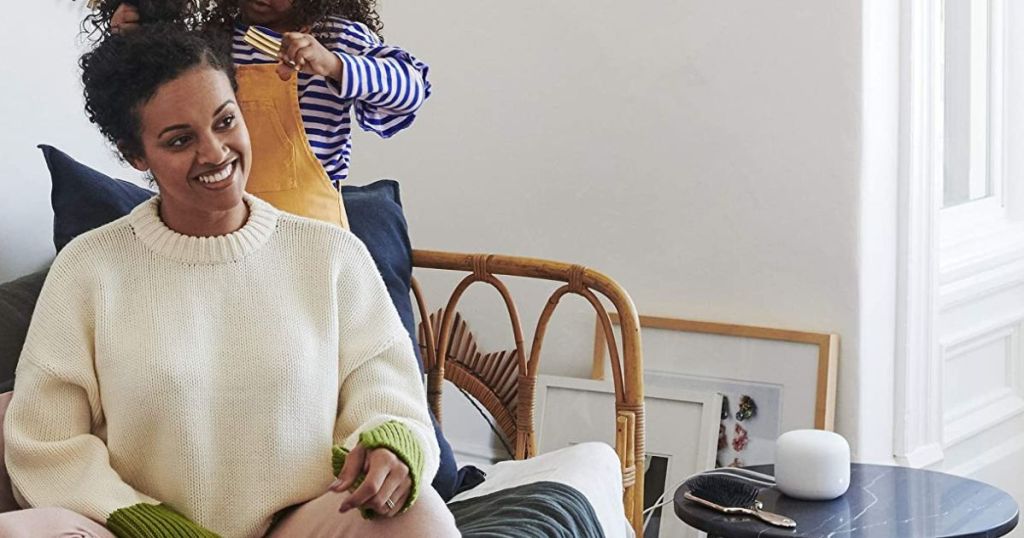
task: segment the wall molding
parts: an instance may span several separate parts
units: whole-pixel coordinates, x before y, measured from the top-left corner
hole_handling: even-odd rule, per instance
[[[934,443],[918,447],[911,453],[896,457],[896,463],[901,466],[917,468],[922,468],[930,466],[944,460],[944,446],[940,443]]]
[[[1002,373],[1005,385],[1002,389],[984,392],[957,409],[947,410],[943,417],[943,446],[948,448],[994,427],[1004,421],[1024,412],[1024,367],[1020,364],[1021,352],[1021,335],[1024,328],[1024,312],[1000,318],[956,334],[943,340],[940,345],[944,365],[973,351],[999,341],[1007,341],[1003,358],[1004,369]]]
[[[992,200],[943,212],[944,123],[944,32],[941,0],[903,0],[901,4],[900,133],[900,214],[897,316],[894,452],[897,461],[930,466],[943,460],[943,448],[992,426],[992,421],[1020,412],[1020,372],[1005,373],[1017,389],[978,402],[967,410],[947,417],[943,400],[946,357],[957,352],[956,342],[939,343],[939,315],[949,309],[1024,285],[1024,226],[1008,223],[1000,206],[992,218]],[[1002,24],[1006,1],[994,0],[992,46],[997,49],[1005,46]],[[998,175],[1004,173],[1002,146],[995,147],[993,168]],[[995,78],[992,100],[1002,103],[1002,78]],[[1005,61],[1005,50],[994,50],[994,68],[999,70]],[[1004,124],[1001,110],[996,113],[994,128],[1001,132]],[[1011,336],[1014,359],[1019,358],[1017,336]],[[1001,321],[1004,327],[1021,320]],[[968,338],[983,338],[980,332]]]
[[[945,470],[945,472],[961,476],[971,476],[984,468],[995,464],[1005,459],[1013,457],[1020,454],[1024,454],[1024,432],[1008,439],[981,453],[972,458],[968,461]]]
[[[939,309],[943,311],[972,302],[1024,285],[1024,248],[1017,248],[1006,256],[994,256],[979,260],[962,271],[958,271],[947,278],[945,274],[939,292]]]
[[[948,361],[998,340],[1007,338],[1019,333],[1021,329],[1020,325],[1024,322],[1024,312],[1019,312],[1008,316],[1004,316],[953,334],[942,339],[940,343],[943,359]]]
[[[938,209],[941,205],[941,190],[939,186],[943,164],[941,59],[942,43],[941,8],[935,0],[903,0],[901,5],[900,134],[898,279],[897,284],[897,320],[895,366],[893,454],[897,461],[917,467],[932,465],[942,460],[942,368],[935,331],[937,314],[935,303],[938,293]]]
[[[981,407],[956,419],[946,422],[943,448],[950,448],[994,427],[1007,420],[1024,413],[1024,399],[1008,390],[1000,396]]]

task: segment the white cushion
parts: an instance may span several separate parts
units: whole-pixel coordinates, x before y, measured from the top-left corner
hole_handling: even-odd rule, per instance
[[[606,444],[598,442],[586,442],[536,456],[527,460],[507,461],[481,468],[487,474],[486,481],[474,488],[455,496],[450,502],[456,502],[485,495],[509,488],[542,481],[560,482],[570,486],[581,492],[588,500],[596,513],[606,538],[633,538],[634,534],[624,514],[622,478],[619,459],[613,448]]]

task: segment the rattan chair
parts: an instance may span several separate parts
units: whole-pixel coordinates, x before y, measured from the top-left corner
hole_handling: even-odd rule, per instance
[[[413,250],[413,267],[468,273],[455,287],[446,305],[432,314],[426,305],[422,291],[415,279],[412,286],[420,317],[419,340],[426,367],[429,405],[438,418],[442,417],[441,396],[443,381],[447,380],[470,394],[485,407],[507,439],[514,441],[514,458],[523,460],[536,454],[534,415],[535,387],[542,347],[548,323],[561,298],[567,294],[579,294],[592,305],[604,330],[615,390],[615,415],[607,418],[616,422],[615,449],[622,465],[624,514],[638,537],[642,535],[644,440],[643,373],[639,320],[631,298],[615,281],[601,273],[581,266],[545,260],[508,256]],[[494,287],[504,301],[514,337],[515,348],[508,352],[480,353],[456,308],[468,287],[478,281]],[[551,295],[540,315],[531,348],[525,348],[518,310],[509,290],[501,280],[502,276],[533,278],[562,283]],[[618,342],[600,296],[606,297],[619,317],[622,341]]]

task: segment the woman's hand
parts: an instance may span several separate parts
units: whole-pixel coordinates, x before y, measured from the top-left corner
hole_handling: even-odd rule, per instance
[[[113,34],[118,34],[124,32],[131,31],[138,28],[140,19],[139,11],[135,6],[125,3],[121,3],[114,12],[111,18],[110,25],[110,29]]]
[[[278,73],[282,80],[288,80],[293,71],[301,71],[309,74],[318,75],[331,78],[340,83],[342,76],[342,61],[338,56],[323,46],[316,38],[309,34],[298,32],[288,32],[283,35],[279,56],[282,63],[278,68]]]
[[[368,451],[360,444],[355,447],[347,456],[337,480],[331,485],[330,489],[337,492],[347,491],[353,485],[361,473],[365,472],[365,479],[341,504],[339,511],[345,512],[354,508],[363,508],[370,509],[383,517],[392,517],[398,514],[405,505],[412,490],[412,482],[408,467],[392,452],[384,447]]]

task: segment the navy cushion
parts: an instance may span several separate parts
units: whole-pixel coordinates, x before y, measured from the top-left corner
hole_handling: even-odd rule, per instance
[[[124,216],[140,203],[152,197],[155,193],[126,181],[111,178],[76,161],[66,154],[51,146],[39,145],[51,174],[52,184],[51,201],[54,213],[54,245],[58,252],[74,237]]]
[[[410,242],[400,199],[398,182],[390,180],[381,180],[366,186],[343,186],[343,197],[353,233],[365,243],[383,278],[393,302],[412,340],[421,372],[423,365],[416,340],[412,302],[410,297],[412,264]],[[126,181],[111,178],[78,162],[58,149],[45,145],[40,145],[52,176],[52,202],[54,213],[54,243],[58,251],[76,236],[126,215],[137,205],[153,196],[153,192]],[[431,416],[436,436],[441,449],[441,465],[432,485],[446,501],[459,489],[457,469],[453,453],[436,420]]]

